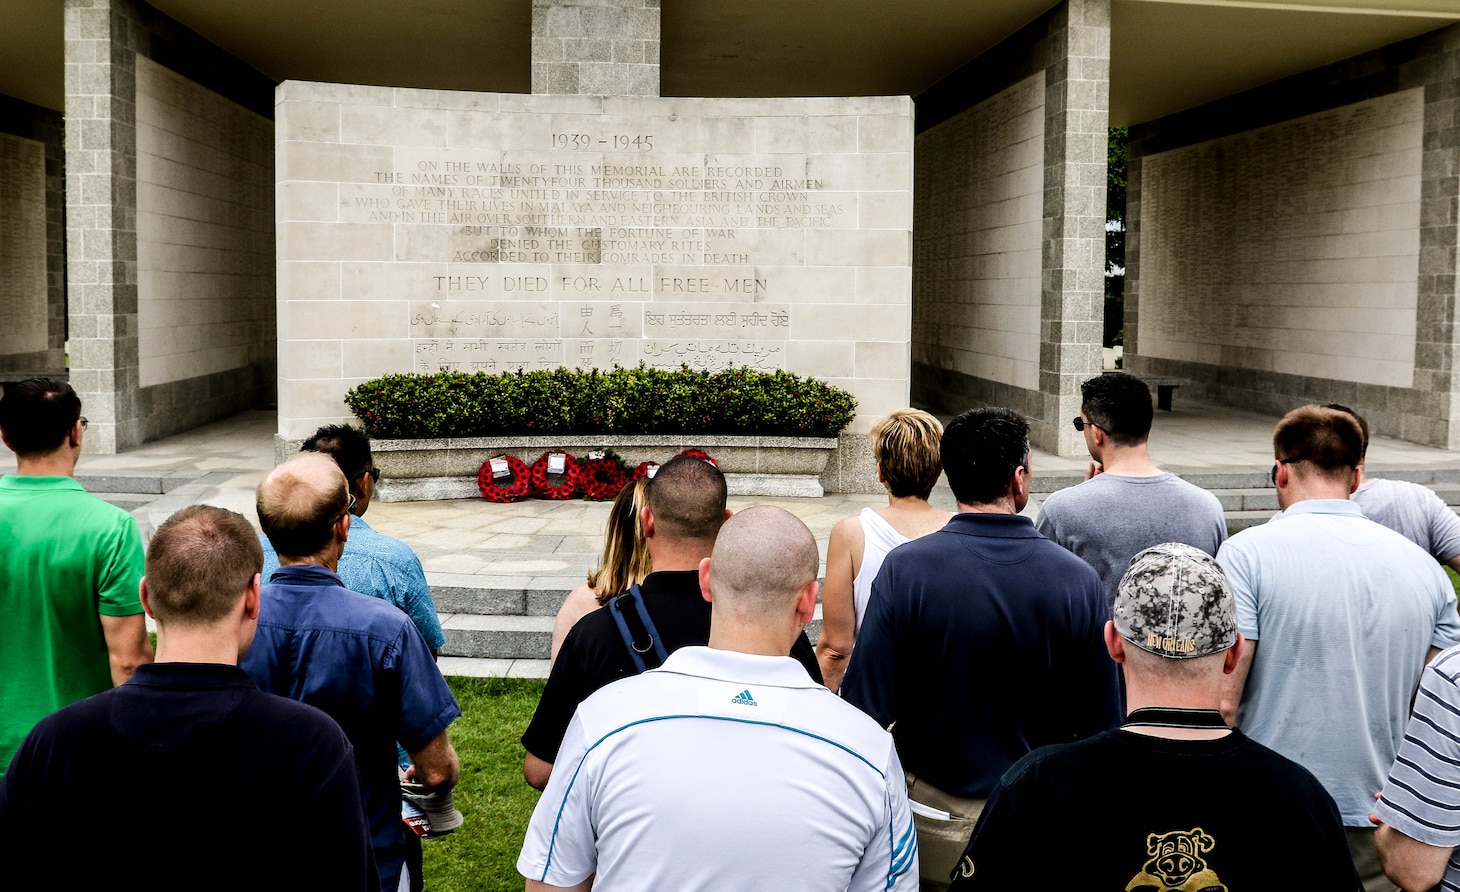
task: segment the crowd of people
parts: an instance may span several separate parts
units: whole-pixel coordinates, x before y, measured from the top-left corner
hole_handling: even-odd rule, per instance
[[[1108,888],[1160,892],[1301,886],[1328,890],[1460,888],[1460,613],[1443,565],[1460,565],[1460,518],[1426,487],[1365,477],[1368,424],[1344,405],[1300,406],[1275,426],[1272,473],[1280,514],[1229,538],[1220,501],[1150,461],[1151,394],[1139,377],[1113,372],[1085,381],[1077,419],[1092,459],[1085,482],[1049,495],[1033,520],[1026,515],[1033,473],[1027,420],[1006,408],[974,408],[943,424],[912,408],[877,422],[868,438],[888,502],[835,525],[824,561],[806,524],[778,506],[728,511],[726,478],[711,462],[683,455],[622,492],[610,510],[601,565],[566,598],[554,625],[550,677],[523,737],[525,781],[542,790],[516,863],[528,889],[921,889]],[[130,516],[88,495],[72,479],[87,425],[74,391],[62,381],[32,378],[0,395],[0,431],[18,466],[0,480],[0,799],[0,853],[11,877],[64,862],[78,883],[117,886],[116,864],[165,837],[167,866],[144,877],[149,888],[192,888],[205,870],[213,888],[423,889],[420,842],[461,826],[451,793],[462,769],[447,729],[461,713],[434,660],[444,640],[420,563],[408,545],[371,530],[363,520],[379,477],[366,436],[350,426],[324,427],[257,487],[258,527],[224,509],[194,505],[162,523],[145,550]],[[942,474],[958,506],[951,516],[928,502]],[[287,823],[299,844],[242,846]],[[815,648],[804,632],[820,602],[824,624]],[[156,651],[144,631],[143,611],[156,621]]]

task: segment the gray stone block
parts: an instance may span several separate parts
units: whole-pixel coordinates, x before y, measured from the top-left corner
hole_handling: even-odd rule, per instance
[[[737,496],[756,496],[820,498],[824,493],[819,477],[815,475],[767,474],[725,474],[729,494]]]

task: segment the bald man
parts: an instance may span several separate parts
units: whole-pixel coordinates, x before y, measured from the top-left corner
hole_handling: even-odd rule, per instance
[[[901,767],[890,734],[822,687],[789,652],[814,610],[818,591],[816,542],[805,524],[780,507],[751,508],[725,521],[710,556],[698,562],[702,597],[712,605],[709,645],[679,647],[657,669],[607,685],[579,705],[559,751],[557,765],[533,815],[518,863],[528,889],[628,890],[649,889],[790,888],[801,890],[912,890],[918,885],[916,845]]]
[[[354,745],[383,892],[397,891],[406,854],[396,742],[404,746],[413,761],[407,775],[433,793],[441,811],[461,821],[448,799],[459,776],[459,763],[446,731],[460,711],[423,638],[406,614],[386,602],[344,589],[336,569],[350,529],[352,501],[345,476],[330,456],[301,452],[275,469],[257,487],[257,509],[260,523],[282,564],[263,589],[255,642],[241,663],[260,689],[314,705],[336,720]]]

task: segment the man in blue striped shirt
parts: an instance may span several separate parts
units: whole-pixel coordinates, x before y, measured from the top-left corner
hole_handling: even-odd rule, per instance
[[[1460,840],[1460,644],[1443,651],[1423,672],[1413,714],[1371,821],[1379,825],[1375,840],[1387,876],[1406,891],[1434,889],[1460,890],[1460,862],[1454,851]]]

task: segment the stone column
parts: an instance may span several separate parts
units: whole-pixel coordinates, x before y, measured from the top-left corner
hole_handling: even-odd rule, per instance
[[[65,64],[67,277],[70,336],[70,377],[90,421],[86,442],[87,451],[109,453],[141,442],[137,405],[138,373],[135,88],[136,44],[142,33],[129,0],[67,0],[65,11]]]
[[[1066,456],[1084,453],[1083,441],[1068,422],[1079,413],[1081,381],[1100,373],[1102,367],[1105,200],[1109,88],[1110,0],[1067,0],[1053,11],[1048,48],[1050,59],[1045,73],[1044,188],[1040,346],[1040,386],[1045,410],[1031,420],[1031,438],[1039,448]]]
[[[660,96],[659,64],[660,54],[660,0],[532,0],[532,90],[533,94],[572,95]]]
[[[1460,287],[1460,202],[1460,98],[1460,25],[1437,33],[1435,51],[1419,70],[1425,79],[1421,187],[1414,387],[1401,397],[1406,415],[1399,436],[1452,449],[1460,448],[1460,372],[1456,360],[1460,353],[1460,327],[1456,324]],[[1431,430],[1425,430],[1424,419],[1433,418]]]

